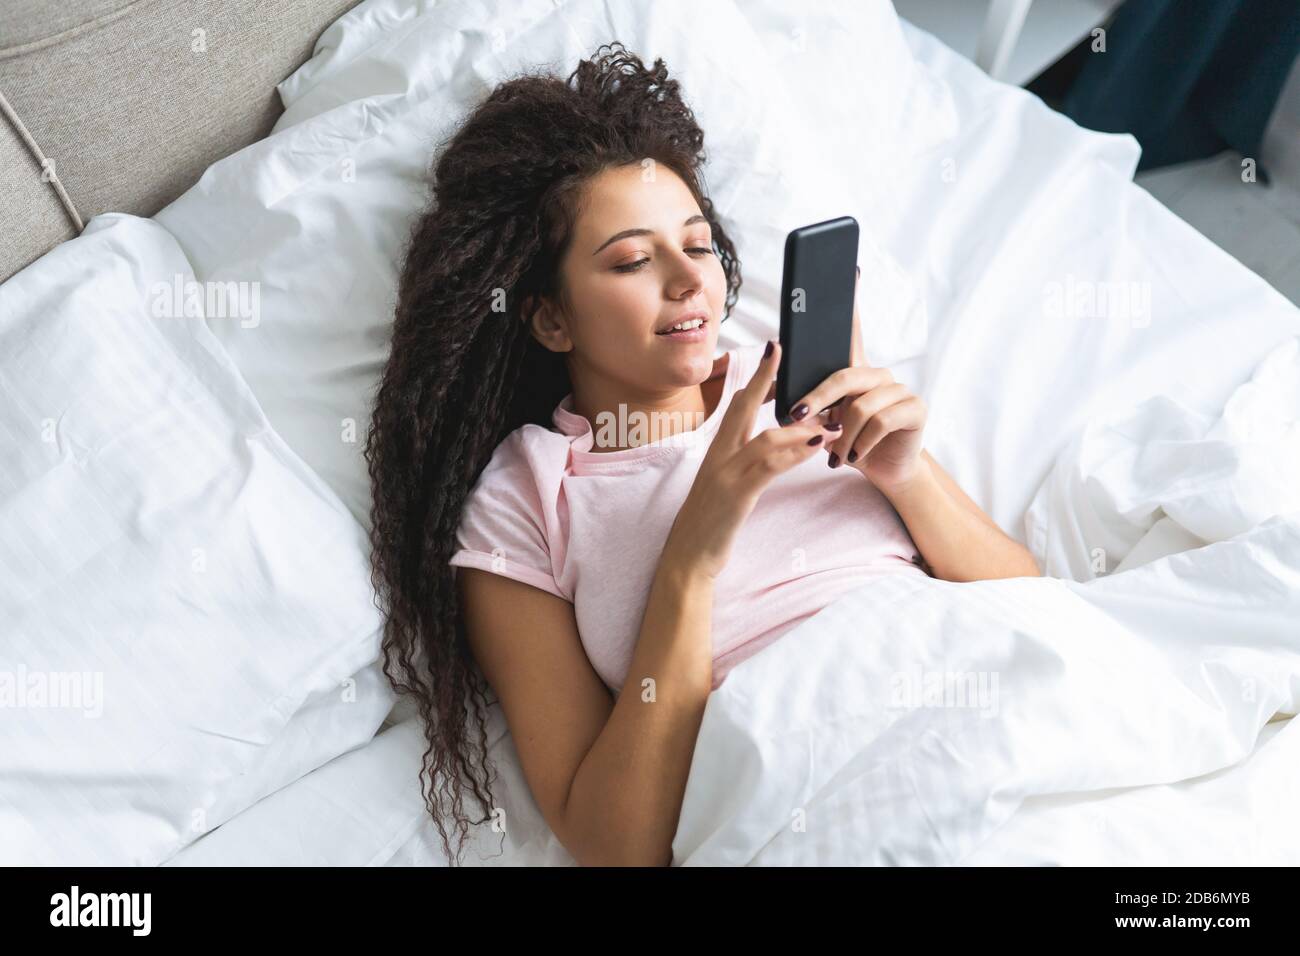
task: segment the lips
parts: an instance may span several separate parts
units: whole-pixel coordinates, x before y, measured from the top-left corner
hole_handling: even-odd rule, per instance
[[[655,332],[658,335],[665,335],[679,330],[675,330],[673,326],[680,324],[697,320],[702,320],[702,324],[697,328],[702,329],[706,327],[709,318],[707,313],[702,311],[696,311],[676,318],[667,323]]]

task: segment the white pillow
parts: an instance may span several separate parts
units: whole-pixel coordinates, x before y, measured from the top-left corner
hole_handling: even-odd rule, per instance
[[[282,85],[290,101],[274,135],[212,166],[197,185],[156,216],[178,239],[202,279],[261,282],[263,319],[255,329],[222,322],[212,327],[256,393],[273,425],[364,523],[371,499],[362,450],[373,390],[386,357],[398,271],[412,220],[425,205],[428,166],[436,147],[499,81],[545,64],[564,75],[613,35],[648,61],[662,55],[705,128],[710,193],[740,253],[745,284],[732,318],[721,327],[721,348],[754,343],[776,335],[784,238],[790,228],[845,214],[856,215],[862,227],[863,286],[871,297],[865,344],[871,361],[887,365],[925,348],[925,309],[916,285],[871,239],[871,210],[890,189],[889,180],[859,173],[855,157],[831,164],[781,88],[782,76],[735,4],[628,4],[602,0],[515,0],[493,6],[490,20],[479,6],[370,0],[347,15],[323,36],[320,55]],[[863,124],[863,138],[880,137],[883,119]],[[840,125],[858,123],[848,103],[839,104]]]
[[[722,347],[751,344],[776,331],[781,259],[785,233],[792,227],[849,213],[863,226],[860,256],[864,294],[870,297],[870,361],[889,366],[923,352],[929,335],[923,289],[873,237],[873,224],[885,214],[896,215],[897,191],[891,187],[901,164],[912,164],[957,133],[957,116],[949,86],[914,58],[890,0],[810,0],[796,4],[781,0],[713,4],[701,21],[701,6],[692,0],[532,2],[496,5],[491,19],[483,11],[426,0],[364,0],[323,32],[312,58],[278,86],[286,109],[275,128],[282,129],[344,103],[365,98],[453,93],[457,78],[470,74],[503,78],[506,66],[535,65],[539,58],[568,70],[600,42],[626,35],[647,62],[663,54],[672,73],[685,81],[687,94],[706,131],[711,160],[708,172],[715,202],[742,248],[746,275],[757,277],[736,320],[723,329]],[[782,216],[780,198],[792,195],[801,201]],[[725,187],[745,182],[738,204]],[[736,103],[759,105],[737,118]],[[755,122],[766,132],[750,145]],[[562,55],[557,45],[576,36]]]
[[[863,151],[898,159],[930,148],[955,132],[956,116],[946,84],[913,58],[901,22],[889,0],[802,0],[749,0],[709,4],[731,7],[764,49],[764,63],[807,119],[824,153],[837,142],[860,163]],[[491,11],[433,0],[364,0],[329,26],[319,37],[312,57],[277,86],[286,111],[275,127],[279,130],[356,98],[408,93],[412,74],[385,68],[397,59],[395,52],[412,34],[424,34],[430,25],[472,57],[487,49],[500,55],[518,38],[517,24],[544,19],[589,41],[621,39],[648,60],[655,54],[632,43],[650,39],[638,28],[638,19],[685,25],[699,34],[702,54],[722,60],[731,54],[752,55],[750,40],[714,43],[694,26],[704,7],[694,0],[627,0],[595,4],[581,0],[537,0],[496,3]],[[456,73],[448,56],[443,72],[423,80],[445,87]],[[539,57],[556,60],[544,46],[535,51]],[[693,101],[711,92],[703,89],[692,92]]]
[[[896,213],[897,191],[891,187],[900,165],[913,163],[957,133],[957,115],[949,86],[915,58],[890,0],[717,3],[705,12],[695,0],[603,0],[497,4],[492,13],[426,0],[364,0],[323,32],[312,58],[278,86],[286,109],[277,124],[277,131],[347,102],[391,96],[454,95],[457,76],[505,77],[507,66],[535,65],[540,58],[568,71],[600,42],[625,35],[638,41],[631,48],[649,62],[662,54],[674,76],[684,80],[688,98],[705,128],[711,160],[707,172],[715,202],[737,241],[744,239],[742,260],[749,285],[736,321],[723,327],[722,347],[750,344],[776,332],[782,248],[789,228],[850,213],[862,226],[860,262],[870,309],[870,361],[887,366],[922,353],[929,335],[923,289],[873,237],[873,223],[884,213]],[[737,103],[758,103],[757,115],[735,116]],[[732,200],[727,185],[745,182]],[[782,197],[797,201],[783,214]],[[562,55],[557,44],[576,36]],[[452,53],[444,57],[435,37]]]
[[[109,213],[0,287],[0,428],[7,450],[0,462],[0,621],[0,852],[9,864],[110,865],[155,864],[272,791],[371,737],[392,704],[392,692],[365,672],[378,658],[379,615],[373,605],[364,533],[333,494],[278,437],[197,310],[190,265],[172,237],[153,221]],[[248,314],[233,307],[222,321],[238,325]]]

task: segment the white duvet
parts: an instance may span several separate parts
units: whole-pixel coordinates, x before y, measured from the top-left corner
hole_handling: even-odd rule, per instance
[[[1251,754],[1266,723],[1297,713],[1300,679],[1300,338],[1282,345],[1234,395],[1223,418],[1195,436],[1170,402],[1142,408],[1109,427],[1110,443],[1085,437],[1088,457],[1063,456],[1034,513],[1052,539],[1079,529],[1072,503],[1086,496],[1095,525],[1133,525],[1133,515],[1191,525],[1215,543],[1158,558],[1086,583],[1048,577],[962,583],[901,578],[875,583],[846,596],[738,668],[710,698],[697,745],[673,856],[681,864],[948,864],[965,862],[1028,800],[1182,781],[1231,767]],[[1294,759],[1300,752],[1293,732],[1285,741],[1293,760],[1259,798],[1259,821],[1284,825],[1300,797]],[[1240,845],[1237,862],[1296,862],[1300,843],[1293,837]],[[1149,823],[1167,839],[1172,828],[1194,845],[1210,821],[1185,814]],[[1232,434],[1231,424],[1240,405],[1269,409],[1267,433]],[[1129,441],[1139,430],[1151,459],[1134,466]],[[1082,468],[1086,494],[1056,494]],[[1254,515],[1247,527],[1237,529],[1224,515]],[[1123,565],[1133,552],[1120,547],[1109,554]]]

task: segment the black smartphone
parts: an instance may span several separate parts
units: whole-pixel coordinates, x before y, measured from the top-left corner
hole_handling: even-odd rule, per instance
[[[777,420],[784,421],[793,404],[822,382],[827,376],[851,364],[852,326],[860,226],[852,216],[845,216],[795,229],[788,234],[785,247],[779,336],[782,352],[775,395]],[[810,409],[812,415],[822,410]]]

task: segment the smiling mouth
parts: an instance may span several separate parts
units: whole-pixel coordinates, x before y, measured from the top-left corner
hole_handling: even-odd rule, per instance
[[[669,328],[654,334],[663,336],[676,335],[688,335],[694,333],[700,333],[707,327],[708,319],[695,319],[681,324],[686,327],[681,329],[675,328]]]

